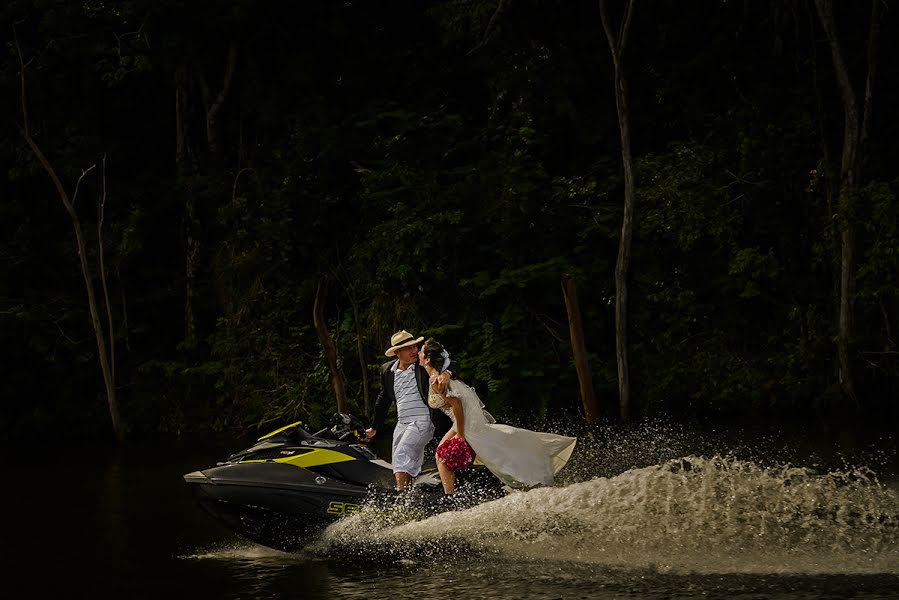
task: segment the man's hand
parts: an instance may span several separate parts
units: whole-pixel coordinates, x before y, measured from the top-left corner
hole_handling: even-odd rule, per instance
[[[448,384],[450,380],[450,374],[445,371],[436,376],[430,378],[430,384],[434,391],[441,395],[445,393]]]
[[[377,432],[375,428],[369,428],[365,430],[366,435],[364,439],[364,441],[369,441],[375,436]]]

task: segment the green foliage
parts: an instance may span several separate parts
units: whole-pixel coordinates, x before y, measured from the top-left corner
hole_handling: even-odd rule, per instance
[[[300,3],[66,2],[17,0],[0,9],[0,19],[14,28],[25,59],[29,121],[36,139],[70,194],[83,170],[107,157],[107,198],[102,232],[98,227],[99,170],[83,180],[76,206],[86,237],[94,286],[99,284],[98,241],[104,242],[122,413],[132,435],[212,430],[243,432],[301,418],[317,426],[336,409],[328,367],[311,320],[318,285],[326,285],[325,318],[339,353],[350,410],[363,413],[365,384],[373,402],[386,341],[400,327],[441,340],[498,418],[525,419],[575,414],[580,408],[560,282],[565,273],[575,277],[594,383],[606,415],[614,414],[617,396],[614,326],[614,276],[622,214],[620,141],[608,50],[595,3],[495,2],[464,0],[424,3]],[[826,53],[809,54],[820,33],[803,18],[791,23],[796,39],[783,35],[767,4],[698,6],[663,1],[650,11],[637,8],[626,57],[637,190],[628,312],[633,394],[643,414],[777,414],[815,410],[832,387],[836,253],[842,224],[854,223],[858,243],[855,360],[866,405],[882,407],[899,380],[895,331],[899,320],[899,218],[892,162],[897,137],[883,107],[895,105],[895,90],[878,86],[862,189],[852,212],[834,206],[842,109]],[[44,169],[21,139],[19,59],[9,38],[0,71],[6,122],[0,125],[0,151],[7,176],[0,187],[0,341],[7,374],[0,382],[3,397],[28,399],[3,410],[2,432],[61,428],[85,434],[106,428],[105,399],[71,224]],[[185,343],[188,234],[198,249],[192,299],[197,339]],[[230,88],[215,116],[219,147],[209,145],[207,116],[221,92],[231,42],[238,51]],[[894,19],[886,19],[878,77],[887,82],[896,74]],[[184,101],[184,156],[175,164],[175,89]],[[864,8],[847,8],[845,26],[863,31]],[[865,52],[854,48],[851,64],[864,60]]]
[[[896,196],[899,180],[894,179],[888,183],[875,180],[868,184],[862,194],[864,210],[871,216],[862,220],[863,228],[861,238],[866,241],[864,254],[859,260],[857,305],[859,316],[869,326],[864,329],[865,335],[859,351],[865,363],[865,369],[877,380],[883,378],[892,379],[899,375],[899,348],[895,338],[896,316],[899,306],[899,289],[894,282],[899,271],[899,210],[897,206]]]
[[[764,284],[777,280],[780,271],[781,270],[771,248],[764,255],[756,248],[746,248],[737,250],[731,260],[729,274],[736,285],[743,286],[738,297],[746,299],[756,298],[764,293]]]

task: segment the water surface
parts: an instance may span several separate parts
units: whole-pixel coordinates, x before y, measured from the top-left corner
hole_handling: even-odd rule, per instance
[[[214,463],[242,444],[183,442],[176,444],[132,444],[121,453],[98,447],[61,447],[17,460],[8,470],[1,504],[7,521],[0,543],[4,579],[9,589],[24,589],[34,598],[84,592],[93,597],[338,598],[445,597],[524,598],[890,598],[899,593],[899,492],[895,468],[895,441],[890,436],[874,436],[846,447],[772,434],[740,437],[655,424],[625,433],[609,430],[593,440],[582,440],[558,487],[519,493],[465,510],[414,522],[392,507],[370,507],[336,525],[302,552],[290,555],[246,542],[222,529],[194,505],[180,475]]]

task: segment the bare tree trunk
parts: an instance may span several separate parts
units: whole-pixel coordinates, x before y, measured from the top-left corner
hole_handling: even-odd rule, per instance
[[[581,316],[574,279],[568,273],[562,276],[562,292],[568,316],[570,338],[574,362],[580,386],[580,393],[587,425],[591,427],[598,422],[597,400],[595,394],[585,346]]]
[[[188,129],[188,80],[186,65],[180,65],[175,72],[175,159],[176,169],[179,175],[184,173],[188,158],[189,150],[187,133]]]
[[[353,314],[354,323],[356,328],[356,342],[357,356],[362,376],[363,411],[366,415],[370,414],[370,403],[369,380],[368,368],[365,356],[363,340],[363,328],[359,312],[359,302],[351,277],[342,278],[340,262],[338,261],[337,267],[332,270],[332,275],[341,285],[350,301]]]
[[[114,326],[107,282],[105,262],[105,254],[102,235],[102,230],[105,214],[105,204],[107,196],[106,187],[106,157],[104,156],[102,162],[102,193],[98,205],[98,229],[97,234],[98,256],[101,286],[103,293],[106,310],[107,323],[109,335],[109,358],[111,379],[114,385],[115,377],[115,347]]]
[[[367,415],[371,414],[370,407],[369,378],[367,364],[365,358],[362,335],[362,325],[360,320],[357,301],[351,292],[352,308],[357,331],[357,351],[362,377],[363,403],[364,413]]]
[[[324,315],[324,308],[327,284],[323,278],[319,283],[316,293],[313,310],[313,317],[314,325],[320,341],[329,366],[331,383],[335,393],[337,404],[337,412],[346,413],[347,409],[343,380],[340,370],[340,363],[336,347],[328,330]]]
[[[616,319],[616,351],[619,391],[619,411],[622,422],[628,422],[631,418],[631,389],[629,377],[627,334],[628,280],[633,229],[634,195],[633,163],[631,150],[627,83],[623,72],[622,57],[633,12],[633,0],[626,0],[621,25],[617,31],[613,30],[606,11],[605,0],[600,0],[600,9],[602,21],[613,59],[615,95],[622,149],[622,159],[624,174],[624,200],[622,225],[615,273],[616,295],[615,315]]]
[[[185,191],[184,219],[185,265],[184,329],[185,343],[189,349],[196,346],[196,328],[193,304],[196,276],[199,269],[198,263],[200,254],[199,239],[199,224],[196,218],[195,201],[192,188]],[[180,65],[175,72],[175,160],[176,172],[179,178],[186,178],[190,174],[192,162],[189,129],[189,70],[187,65]]]
[[[90,269],[87,260],[87,250],[79,218],[74,207],[81,181],[87,173],[94,169],[96,164],[83,171],[76,184],[71,200],[56,172],[31,135],[27,110],[25,76],[26,67],[16,35],[15,43],[20,63],[21,103],[24,124],[20,127],[20,133],[49,176],[71,220],[75,235],[81,270],[88,299],[88,305],[97,345],[101,369],[107,394],[108,407],[115,437],[120,445],[124,440],[124,435],[120,420],[117,402],[113,368],[114,364],[111,357],[113,332],[110,318],[110,347],[108,351],[95,294]],[[101,267],[100,276],[105,294],[106,286],[105,273]],[[102,215],[102,204],[105,200],[105,167],[102,181],[104,191],[101,202],[101,217]],[[102,241],[99,248],[102,256]],[[108,311],[108,294],[106,294]]]
[[[195,347],[197,339],[195,314],[193,304],[196,293],[197,278],[200,272],[203,249],[203,224],[194,191],[189,189],[185,205],[185,343],[190,348]],[[219,138],[219,125],[218,116],[230,92],[232,80],[236,65],[237,53],[236,43],[232,40],[229,46],[222,87],[214,97],[210,92],[202,72],[198,70],[198,78],[205,110],[206,166],[207,173],[217,175],[221,174],[223,166],[222,153]],[[185,86],[180,92],[176,89],[176,110],[184,111],[182,117],[176,119],[176,123],[185,126],[189,99],[186,94],[186,87],[188,83],[189,72],[185,67],[180,76],[184,80],[178,87]],[[189,130],[179,131],[179,147],[189,148]],[[187,173],[186,165],[182,163],[181,173]]]
[[[206,128],[207,148],[210,164],[217,166],[221,166],[221,150],[220,146],[218,116],[229,95],[237,59],[237,46],[233,39],[229,44],[222,87],[213,99],[204,78],[200,76],[206,114]]]
[[[836,212],[835,203],[835,194],[833,182],[833,165],[828,140],[823,97],[818,84],[817,69],[817,41],[812,37],[810,47],[811,68],[816,98],[816,109],[824,172],[822,177],[828,218],[832,217]],[[832,291],[831,305],[833,323],[838,323],[840,312],[841,283],[840,278],[840,260],[841,244],[837,238],[828,236],[827,240],[830,252],[831,281]],[[833,374],[838,380],[840,375],[840,360],[835,356],[833,362]],[[815,20],[815,15],[809,14],[811,20]],[[814,31],[813,21],[810,25],[810,30]]]
[[[879,37],[881,0],[873,0],[868,45],[868,71],[865,84],[864,113],[860,116],[856,92],[853,87],[848,67],[836,28],[832,0],[815,0],[816,9],[829,43],[839,89],[843,105],[844,124],[838,209],[841,230],[840,269],[840,293],[837,344],[840,383],[844,396],[859,407],[859,401],[855,391],[851,365],[850,346],[854,333],[853,321],[854,313],[856,237],[854,220],[852,214],[861,184],[861,165],[863,152],[871,117],[873,83],[876,70],[876,49]]]
[[[200,251],[199,222],[196,216],[195,201],[192,190],[189,190],[185,205],[185,304],[184,308],[185,322],[185,343],[188,348],[194,348],[197,342],[196,329],[196,322],[193,307],[197,274],[199,270]]]

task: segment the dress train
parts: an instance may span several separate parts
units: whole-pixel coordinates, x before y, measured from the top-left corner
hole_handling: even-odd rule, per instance
[[[485,409],[474,389],[460,380],[451,380],[445,395],[458,398],[462,402],[465,438],[476,453],[477,461],[484,465],[504,483],[512,487],[532,487],[538,485],[552,485],[556,474],[568,462],[576,443],[576,438],[549,433],[533,431],[498,423]],[[451,407],[432,390],[429,394],[428,403],[434,408],[440,409],[456,422]]]

